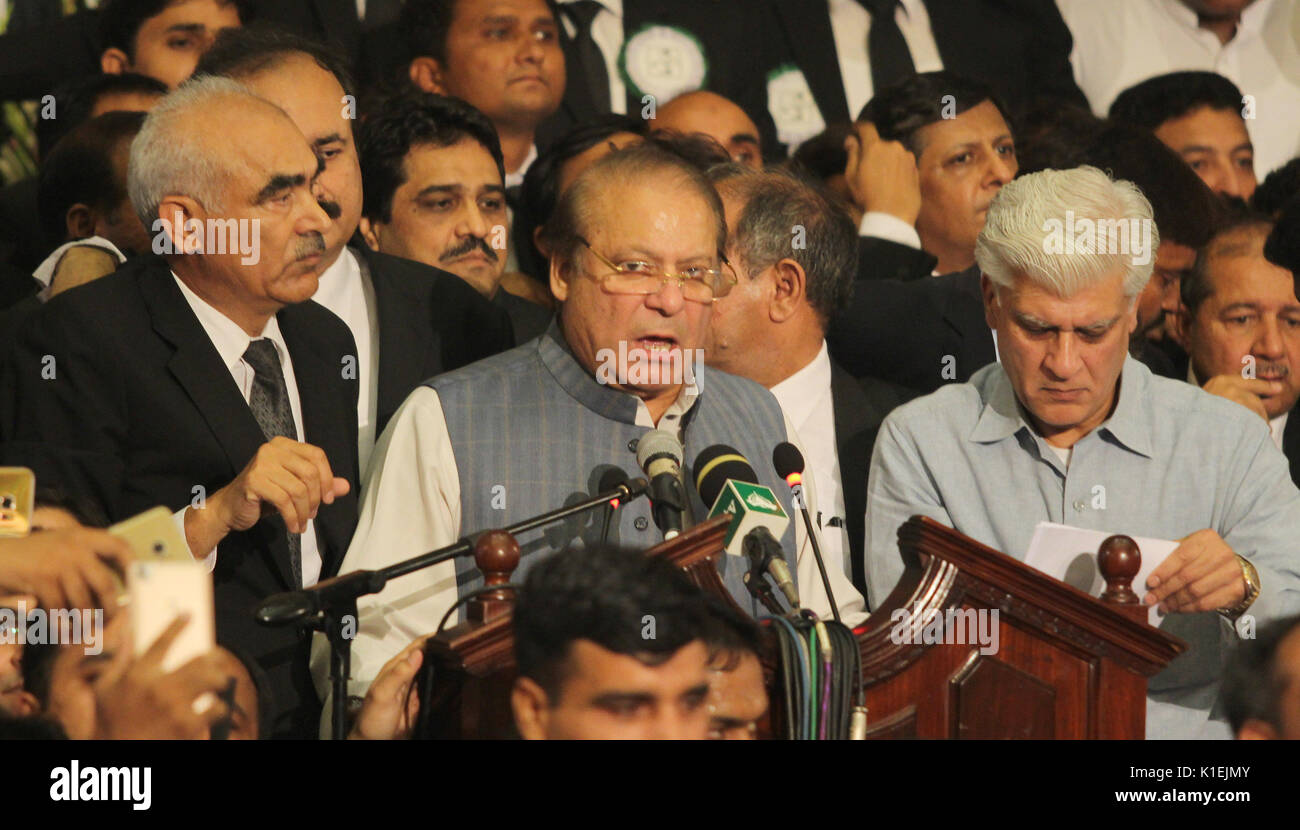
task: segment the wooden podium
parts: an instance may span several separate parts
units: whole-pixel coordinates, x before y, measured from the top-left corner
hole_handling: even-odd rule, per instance
[[[909,567],[896,588],[858,632],[866,691],[869,738],[1144,738],[1146,681],[1186,648],[1184,643],[1146,624],[1146,611],[1128,586],[1141,565],[1137,548],[1128,537],[1110,537],[1099,554],[1108,589],[1099,600],[926,518],[914,517],[899,530],[900,548]],[[508,693],[514,679],[509,588],[500,588],[468,602],[466,621],[429,639],[419,680],[422,705],[414,736],[422,738],[507,738],[514,735]],[[901,609],[917,619],[963,611],[998,611],[998,651],[982,655],[979,643],[895,643],[895,612]],[[648,551],[676,563],[701,588],[730,600],[715,569],[728,520],[720,516]],[[518,562],[518,546],[507,534],[494,533],[481,538],[474,554],[488,586],[505,586]]]

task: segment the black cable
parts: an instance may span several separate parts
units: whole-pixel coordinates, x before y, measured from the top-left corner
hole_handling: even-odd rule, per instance
[[[448,620],[458,607],[468,601],[480,595],[498,590],[507,589],[517,593],[519,586],[513,583],[507,583],[498,585],[480,587],[457,599],[444,615],[439,624],[435,630],[435,634],[440,634]]]

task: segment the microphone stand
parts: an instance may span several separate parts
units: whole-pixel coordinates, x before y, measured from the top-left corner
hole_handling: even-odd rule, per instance
[[[489,530],[465,536],[450,545],[394,564],[381,569],[353,571],[318,583],[312,587],[273,595],[262,602],[256,613],[257,622],[266,625],[294,625],[300,628],[324,633],[331,648],[330,679],[332,692],[331,711],[332,739],[345,739],[347,682],[350,676],[351,642],[358,626],[357,601],[359,597],[381,592],[389,580],[471,553],[478,538]],[[526,532],[604,505],[616,498],[624,504],[647,492],[648,484],[643,477],[627,481],[611,490],[570,506],[554,510],[500,529],[512,535]]]

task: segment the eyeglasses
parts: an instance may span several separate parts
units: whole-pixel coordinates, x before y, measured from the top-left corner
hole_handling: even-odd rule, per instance
[[[728,294],[738,281],[730,262],[719,252],[723,269],[715,269],[702,266],[691,266],[681,272],[669,272],[651,263],[639,261],[617,265],[594,249],[584,237],[576,238],[611,272],[595,278],[608,293],[627,295],[651,295],[660,291],[664,283],[671,281],[677,282],[684,299],[701,303],[709,303]]]

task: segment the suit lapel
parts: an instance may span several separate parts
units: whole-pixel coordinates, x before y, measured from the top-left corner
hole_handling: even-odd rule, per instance
[[[425,364],[427,355],[440,353],[436,339],[440,336],[429,319],[421,319],[421,310],[428,306],[409,295],[409,289],[384,268],[382,259],[363,249],[349,247],[356,257],[364,279],[369,279],[375,298],[378,330],[375,344],[378,348],[377,377],[376,435],[382,431],[388,420],[416,385],[433,374]]]
[[[958,352],[958,379],[963,381],[980,368],[994,361],[996,357],[992,334],[984,315],[978,265],[955,276],[956,284],[953,290],[946,293],[942,317],[957,335],[960,342]]]
[[[864,457],[863,433],[868,431],[872,425],[873,407],[858,382],[836,363],[832,361],[831,387],[836,445],[845,510],[845,522],[849,543],[850,564],[854,583],[860,587],[865,585],[865,576],[863,554],[865,529],[866,481],[871,458]]]
[[[142,293],[156,332],[176,349],[168,364],[168,369],[192,401],[228,460],[230,477],[237,475],[254,455],[265,438],[229,372],[177,285],[164,261],[158,260],[156,265],[145,269],[140,278]]]
[[[810,13],[808,0],[779,0],[776,11],[796,64],[803,73],[826,124],[851,121],[857,115],[849,113],[831,26],[828,4],[822,0],[816,0],[816,10]]]

